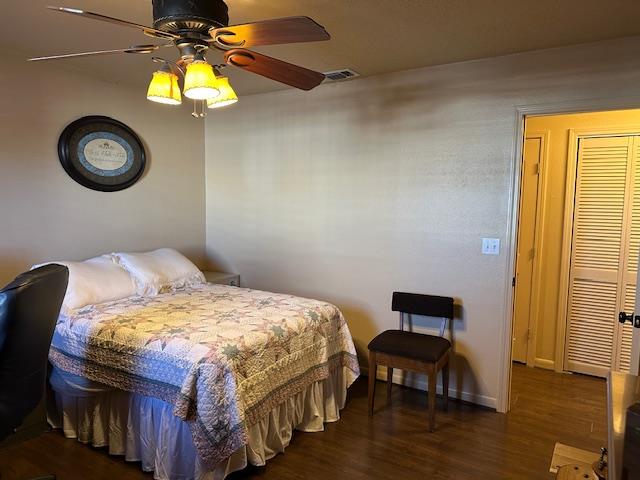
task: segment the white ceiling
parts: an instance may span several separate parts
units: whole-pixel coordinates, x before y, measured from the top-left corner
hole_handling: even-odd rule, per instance
[[[320,71],[349,67],[367,76],[387,72],[607,39],[640,34],[640,1],[630,0],[430,0],[227,0],[232,23],[296,15],[308,15],[326,27],[333,37],[329,42],[260,48],[261,52]],[[134,30],[50,11],[43,7],[57,0],[3,1],[3,20],[0,32],[0,46],[25,57],[101,49],[121,48],[155,41]],[[154,67],[148,56],[119,55],[58,61],[61,66],[118,83],[146,86]],[[151,0],[66,0],[60,6],[76,7],[152,26]],[[258,93],[287,87],[251,74],[229,68],[227,72],[239,94]],[[177,57],[177,50],[167,49],[160,52],[167,58]],[[220,61],[217,52],[209,57],[212,62]]]

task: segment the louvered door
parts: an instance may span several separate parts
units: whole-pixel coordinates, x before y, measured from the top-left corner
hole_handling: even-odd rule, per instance
[[[632,161],[629,167],[631,177],[628,183],[625,211],[626,215],[625,224],[630,226],[625,231],[623,254],[626,260],[621,277],[621,290],[624,297],[620,310],[630,313],[636,311],[636,295],[638,271],[638,261],[640,250],[640,137],[635,136],[633,141],[632,148]],[[614,370],[629,372],[631,365],[632,344],[633,336],[633,327],[629,322],[619,326],[617,342],[619,346],[618,355],[614,362]]]
[[[565,356],[565,369],[604,377],[609,370],[628,370],[631,356],[632,327],[620,325],[616,319],[620,310],[634,311],[638,247],[640,239],[640,199],[640,188],[633,188],[639,176],[635,171],[639,163],[635,161],[639,143],[634,136],[619,137],[586,138],[580,140],[577,170],[572,249]]]

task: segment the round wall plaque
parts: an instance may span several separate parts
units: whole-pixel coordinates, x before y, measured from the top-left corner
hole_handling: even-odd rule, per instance
[[[144,146],[134,131],[124,124],[111,118],[102,116],[87,116],[70,123],[61,134],[58,144],[58,150],[60,161],[64,169],[75,181],[88,188],[105,192],[111,192],[125,189],[136,183],[144,172],[146,161]]]

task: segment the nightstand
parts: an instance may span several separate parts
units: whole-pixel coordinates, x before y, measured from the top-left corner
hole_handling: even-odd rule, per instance
[[[202,271],[208,283],[220,284],[238,287],[240,286],[240,276],[237,274],[220,272],[210,271]]]

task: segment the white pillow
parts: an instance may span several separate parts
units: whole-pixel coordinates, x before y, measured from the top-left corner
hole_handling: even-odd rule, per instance
[[[139,295],[153,295],[186,287],[202,284],[206,282],[204,275],[195,265],[184,256],[172,248],[162,248],[154,251],[142,253],[115,253],[114,256],[120,265],[130,273],[134,280]]]
[[[69,281],[61,312],[67,314],[74,310],[89,305],[97,304],[127,298],[136,294],[135,284],[131,276],[126,270],[116,263],[114,258],[110,255],[104,255],[81,262],[58,261],[32,266],[34,268],[51,263],[59,264],[65,266],[69,269]]]

